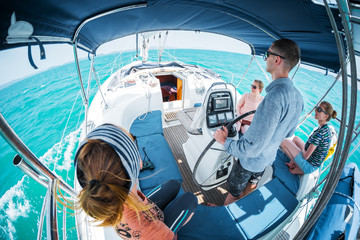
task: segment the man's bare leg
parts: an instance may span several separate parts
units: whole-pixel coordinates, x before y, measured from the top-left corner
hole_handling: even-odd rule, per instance
[[[249,194],[256,189],[256,184],[247,183],[246,187],[241,193],[238,197],[235,197],[229,193],[228,194],[224,202],[224,205],[228,205],[244,197]]]
[[[241,193],[238,197],[235,197],[229,193],[228,194],[224,202],[224,205],[228,205],[234,202],[242,197]]]
[[[247,183],[247,186],[246,187],[240,195],[240,198],[244,197],[252,192],[256,189],[257,185],[258,184],[255,184]]]

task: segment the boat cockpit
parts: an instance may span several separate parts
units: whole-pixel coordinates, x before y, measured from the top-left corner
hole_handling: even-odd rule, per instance
[[[193,179],[205,190],[209,190],[223,183],[229,175],[233,165],[232,157],[226,153],[223,146],[214,142],[213,137],[216,130],[232,122],[236,115],[236,100],[239,96],[235,88],[232,84],[227,84],[223,82],[215,82],[208,89],[201,106],[196,108],[188,109],[178,112],[177,116],[180,122],[187,131],[188,139],[183,145],[184,152],[190,168],[193,174]],[[237,139],[237,133],[234,127],[231,127],[229,137]],[[201,160],[206,159],[206,161]]]

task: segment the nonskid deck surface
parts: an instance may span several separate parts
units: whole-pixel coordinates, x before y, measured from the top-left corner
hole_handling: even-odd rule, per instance
[[[183,177],[183,181],[182,186],[185,192],[193,192],[197,196],[199,204],[205,204],[209,202],[218,205],[222,205],[224,201],[227,194],[227,187],[225,183],[211,190],[207,191],[202,190],[192,179],[192,173],[188,165],[183,149],[182,144],[186,142],[188,138],[185,128],[181,125],[177,125],[165,128],[164,129],[164,136],[168,143],[172,151],[178,166]]]

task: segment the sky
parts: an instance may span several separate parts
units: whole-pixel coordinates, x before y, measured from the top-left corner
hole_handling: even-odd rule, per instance
[[[49,45],[44,45],[46,57],[44,60],[40,60],[39,46],[32,46],[32,54],[34,63],[39,67],[36,71],[30,64],[28,58],[28,51],[27,47],[22,47],[9,50],[0,51],[0,71],[1,69],[0,87],[5,84],[42,72],[56,66],[60,66],[66,63],[74,62],[74,55],[72,45],[66,44],[53,44]],[[227,37],[204,32],[198,33],[187,31],[174,31],[168,33],[167,38],[163,31],[161,39],[158,37],[159,33],[155,34],[155,40],[152,35],[150,38],[150,48],[157,49],[163,45],[168,49],[177,48],[207,49],[243,53],[250,54],[250,49],[246,44],[234,39]],[[116,52],[120,52],[130,50],[135,50],[136,46],[136,39],[134,35],[105,44],[98,49],[97,55],[108,54]],[[78,50],[79,58],[87,58],[88,54],[82,50]],[[165,44],[160,41],[162,41],[166,38]]]

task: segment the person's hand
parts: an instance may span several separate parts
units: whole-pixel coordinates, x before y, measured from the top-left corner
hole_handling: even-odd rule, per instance
[[[224,145],[228,135],[228,129],[224,126],[223,125],[222,129],[218,129],[214,134],[214,137],[216,141],[223,145]]]

